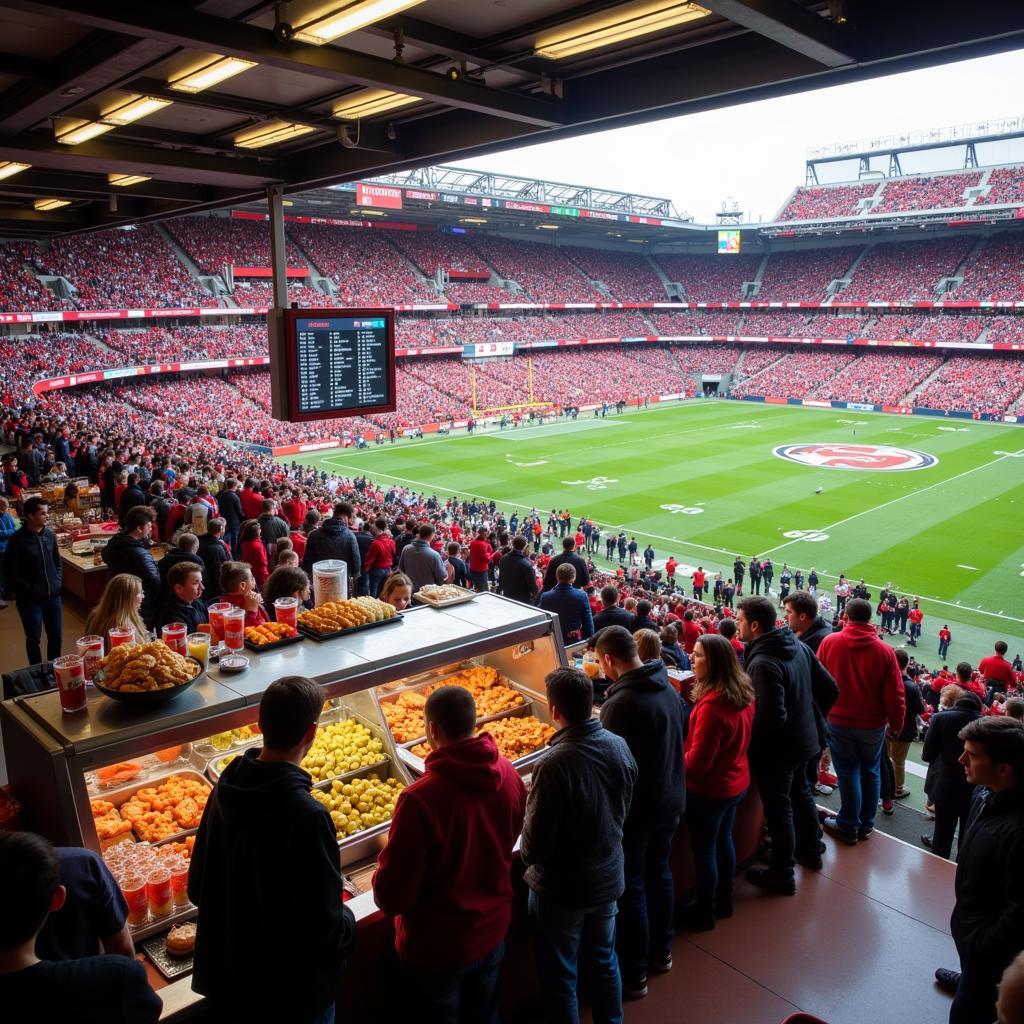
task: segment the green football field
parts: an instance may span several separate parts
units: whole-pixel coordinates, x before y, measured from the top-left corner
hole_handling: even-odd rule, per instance
[[[937,661],[937,631],[945,621],[954,632],[949,660],[981,658],[1000,636],[1024,652],[1024,429],[1010,425],[723,401],[699,400],[598,419],[586,415],[575,421],[444,438],[310,456],[306,461],[340,475],[364,474],[378,481],[399,483],[427,493],[494,499],[505,512],[541,510],[569,508],[575,518],[585,514],[654,546],[659,562],[673,554],[683,565],[730,572],[734,555],[772,557],[778,575],[781,566],[816,568],[824,586],[832,586],[839,573],[866,580],[874,595],[890,580],[900,592],[920,596],[925,613],[921,658],[927,663]],[[779,456],[776,448],[807,445],[823,447],[798,450],[799,463]],[[877,463],[923,467],[881,470]],[[883,451],[851,450],[850,445],[873,446]]]

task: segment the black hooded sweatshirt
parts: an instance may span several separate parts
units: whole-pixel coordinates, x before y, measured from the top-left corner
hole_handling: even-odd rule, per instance
[[[227,766],[205,809],[191,860],[188,890],[190,899],[199,907],[193,988],[223,1007],[233,1006],[244,993],[259,994],[247,1003],[247,1020],[280,1022],[313,1018],[334,1002],[345,957],[354,942],[355,918],[343,904],[338,844],[328,811],[310,796],[311,778],[306,772],[291,763],[258,761],[259,749],[251,749]]]

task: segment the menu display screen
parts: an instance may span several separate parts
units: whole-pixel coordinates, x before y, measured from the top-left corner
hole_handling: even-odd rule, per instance
[[[288,360],[289,396],[289,419],[299,421],[355,416],[373,412],[386,412],[395,410],[394,312],[390,309],[336,309],[322,310],[293,309],[285,311],[285,332]]]

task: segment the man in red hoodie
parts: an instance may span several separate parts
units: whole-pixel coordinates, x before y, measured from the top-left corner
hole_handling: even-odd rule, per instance
[[[385,519],[378,517],[369,528],[373,539],[367,551],[363,566],[364,570],[369,576],[370,595],[376,597],[379,593],[384,581],[390,573],[394,562],[396,545]]]
[[[841,806],[837,815],[824,819],[823,828],[837,838],[851,844],[870,838],[880,794],[880,760],[883,753],[886,723],[894,737],[902,730],[905,713],[905,697],[901,672],[893,649],[879,639],[871,622],[872,606],[863,599],[852,599],[846,604],[844,629],[823,638],[817,652],[818,659],[839,685],[839,696],[828,715],[829,743],[841,797]]]
[[[427,757],[425,775],[403,791],[396,806],[388,840],[372,880],[375,901],[384,914],[394,917],[403,1009],[432,1024],[458,1024],[459,1019],[497,1023],[497,980],[512,912],[511,856],[524,822],[526,795],[524,783],[487,733],[475,737],[476,707],[471,694],[460,686],[444,686],[430,694],[423,711],[432,752]]]
[[[487,527],[482,526],[478,529],[476,538],[469,543],[469,575],[474,590],[485,593],[489,588],[488,572],[490,567],[493,549],[488,539],[489,532]]]

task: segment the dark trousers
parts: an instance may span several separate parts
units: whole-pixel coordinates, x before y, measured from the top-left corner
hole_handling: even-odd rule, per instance
[[[696,874],[696,905],[701,914],[709,916],[732,906],[733,881],[736,871],[736,853],[733,837],[733,829],[737,807],[746,795],[746,791],[734,797],[720,798],[707,797],[687,791],[686,819]]]
[[[239,529],[225,530],[223,538],[233,556],[237,556],[239,551],[238,544],[238,539]]]
[[[796,852],[817,855],[820,850],[821,830],[809,778],[808,761],[788,766],[766,757],[751,760],[751,766],[764,809],[767,828],[772,840],[769,867],[772,874],[780,878],[793,878]]]
[[[1002,966],[994,972],[990,965],[980,965],[976,967],[962,961],[960,981],[950,1009],[949,1024],[991,1024],[996,1018],[997,986],[1001,976]]]
[[[986,704],[991,705],[996,693],[1006,694],[1006,687],[1004,683],[1000,681],[985,680],[987,688],[985,702]],[[2,591],[0,591],[0,597],[2,597]]]
[[[951,859],[953,839],[958,826],[960,842],[965,833],[973,791],[973,786],[963,791],[954,793],[949,796],[935,800],[935,818],[932,847],[932,852],[947,859]]]
[[[399,972],[402,1012],[396,1019],[407,1020],[416,1018],[436,1024],[499,1024],[497,991],[499,970],[504,953],[503,942],[495,950],[477,961],[459,969],[447,970],[424,968],[399,960]]]
[[[36,665],[43,661],[40,647],[41,631],[45,625],[47,637],[47,660],[51,661],[60,656],[62,645],[62,615],[60,594],[41,602],[33,602],[17,600],[17,607],[25,633],[26,651],[29,665]]]
[[[670,865],[672,839],[678,825],[678,819],[669,826],[652,830],[627,830],[623,836],[625,889],[618,902],[617,943],[622,977],[625,985],[633,985],[646,978],[649,959],[664,960],[669,955],[673,936],[674,888]]]
[[[369,595],[376,598],[379,594],[384,582],[390,574],[390,570],[386,568],[374,568],[369,570]]]
[[[760,595],[761,577],[756,577],[752,576],[750,579],[751,592],[756,595]]]

